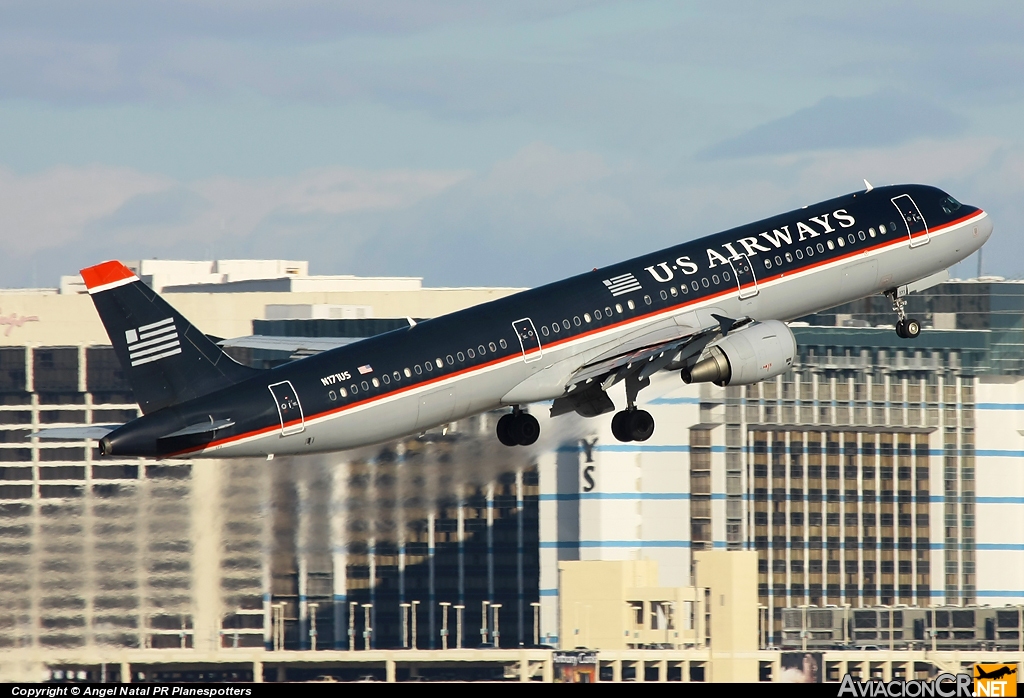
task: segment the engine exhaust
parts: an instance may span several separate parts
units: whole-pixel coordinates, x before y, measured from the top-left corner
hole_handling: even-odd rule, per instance
[[[732,372],[729,361],[725,353],[716,346],[711,346],[708,352],[708,356],[689,369],[682,369],[681,374],[682,381],[687,384],[705,382],[710,382],[724,387],[730,380]]]

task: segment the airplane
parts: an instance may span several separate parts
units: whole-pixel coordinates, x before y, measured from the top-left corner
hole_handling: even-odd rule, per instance
[[[981,668],[981,665],[975,665],[975,668],[978,675],[974,678],[983,679],[999,679],[1017,672],[1016,667],[1009,665],[1003,665],[998,668],[988,672]]]
[[[589,418],[612,412],[612,434],[622,442],[649,440],[656,428],[652,415],[636,406],[638,395],[658,371],[678,371],[684,383],[710,382],[719,386],[747,385],[789,371],[797,354],[796,340],[786,321],[874,294],[884,294],[891,302],[898,336],[911,340],[921,333],[920,321],[907,317],[905,295],[948,279],[948,268],[978,250],[990,237],[993,224],[984,210],[961,203],[937,188],[921,185],[873,187],[865,181],[866,189],[443,316],[333,348],[265,370],[240,365],[119,262],[109,261],[80,271],[143,415],[124,424],[45,429],[32,435],[41,438],[98,440],[101,455],[159,458],[267,457],[336,451],[389,441],[488,411],[509,409],[496,423],[496,439],[508,446],[529,446],[537,441],[541,428],[527,406],[549,401],[552,417],[573,412]],[[617,411],[608,390],[622,382],[626,405]]]

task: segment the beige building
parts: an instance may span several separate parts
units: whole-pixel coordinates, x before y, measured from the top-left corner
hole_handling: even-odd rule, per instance
[[[637,649],[653,647],[703,647],[706,640],[704,604],[704,590],[692,587],[659,587],[658,582],[658,562],[653,560],[624,560],[620,561],[564,561],[559,563],[560,585],[560,633],[563,648],[583,647],[590,649]]]

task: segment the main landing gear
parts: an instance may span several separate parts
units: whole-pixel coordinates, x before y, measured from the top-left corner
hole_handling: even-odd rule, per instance
[[[655,428],[655,422],[649,412],[635,408],[619,411],[614,415],[611,425],[612,433],[619,442],[646,441],[653,435]]]
[[[897,296],[897,292],[894,290],[885,292],[885,296],[891,301],[893,310],[897,315],[899,319],[895,325],[896,333],[900,338],[909,339],[915,339],[920,335],[921,329],[920,323],[916,319],[908,318],[905,311],[906,300]]]
[[[650,413],[636,408],[635,401],[640,390],[650,384],[649,378],[637,378],[635,374],[626,378],[625,383],[627,403],[627,409],[617,412],[612,419],[611,427],[614,437],[621,442],[640,441],[646,441],[653,435],[655,428],[655,422]]]
[[[496,433],[499,441],[506,446],[527,446],[536,442],[540,434],[540,425],[536,418],[520,409],[517,405],[512,413],[506,414],[499,419],[496,426]]]

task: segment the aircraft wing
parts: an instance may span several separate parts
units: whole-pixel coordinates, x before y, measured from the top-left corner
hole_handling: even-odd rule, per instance
[[[73,427],[65,427],[45,428],[31,434],[28,436],[46,440],[74,441],[91,439],[96,440],[101,439],[121,426],[121,424],[109,424],[105,425],[85,425]]]
[[[291,352],[294,358],[319,353],[357,342],[363,338],[335,337],[298,337],[252,335],[222,340],[217,343],[223,347],[233,347]]]
[[[710,313],[711,324],[703,317],[694,325],[667,326],[617,346],[584,365],[574,372],[567,383],[566,395],[555,400],[551,409],[551,417],[574,411],[586,417],[594,416],[613,410],[614,406],[606,393],[616,383],[627,379],[627,393],[649,383],[650,376],[661,370],[678,367],[689,360],[698,358],[708,343],[721,333],[727,333],[731,328],[751,322],[749,318],[736,320]]]

